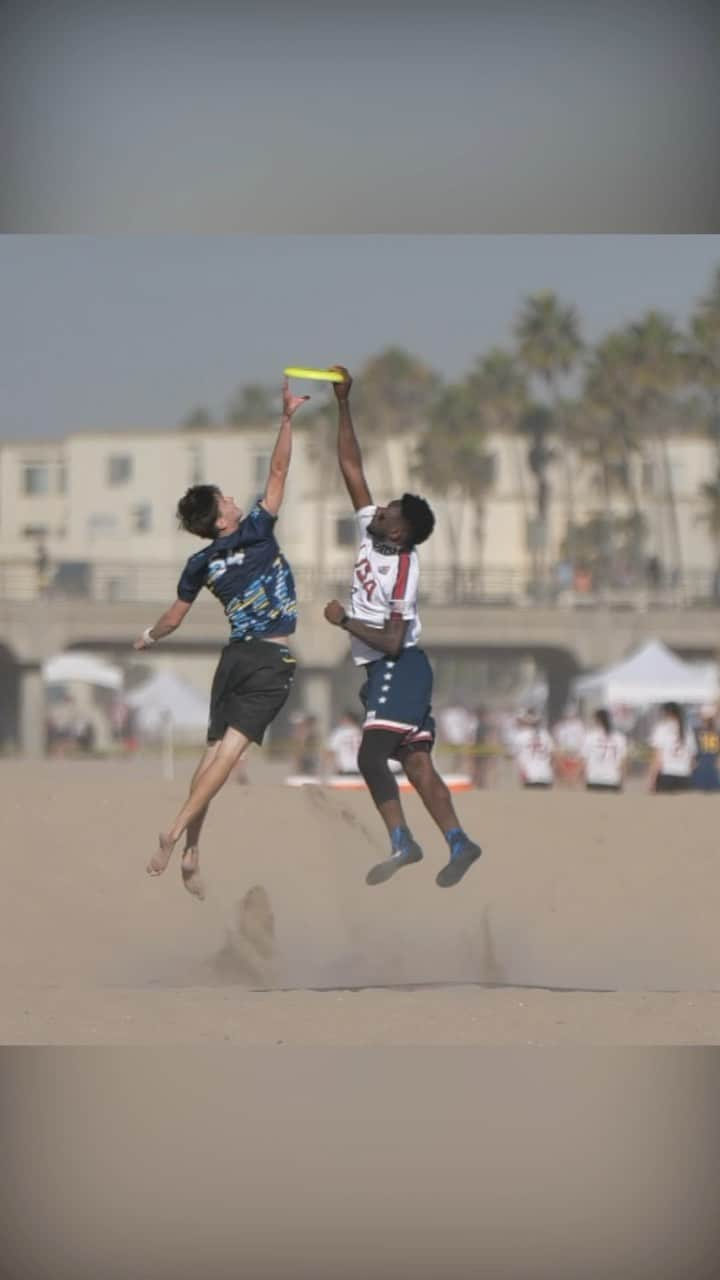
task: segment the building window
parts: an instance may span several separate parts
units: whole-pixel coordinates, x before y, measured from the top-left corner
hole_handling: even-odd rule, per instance
[[[271,456],[269,452],[255,454],[253,457],[253,486],[256,491],[263,491],[267,480],[269,471]]]
[[[110,486],[117,486],[128,483],[132,476],[132,458],[128,455],[112,455],[107,458],[107,484]]]
[[[147,532],[151,530],[152,526],[152,506],[148,501],[134,505],[131,509],[131,530],[134,532]]]
[[[22,492],[29,496],[38,496],[47,495],[49,491],[49,466],[45,463],[26,463],[22,469]]]
[[[113,515],[106,513],[97,513],[89,516],[87,520],[87,533],[90,538],[106,536],[115,534],[117,530],[117,518]]]
[[[92,567],[90,563],[77,561],[63,561],[57,565],[53,579],[53,588],[63,595],[89,596],[91,584]]]
[[[335,522],[335,536],[337,545],[343,547],[354,546],[358,540],[358,532],[355,518],[349,517],[338,517]]]
[[[47,526],[41,525],[28,525],[21,528],[21,537],[28,539],[34,539],[43,540],[49,537],[49,530]]]
[[[56,476],[56,488],[58,494],[65,494],[67,491],[67,468],[65,463],[59,463],[57,467]]]

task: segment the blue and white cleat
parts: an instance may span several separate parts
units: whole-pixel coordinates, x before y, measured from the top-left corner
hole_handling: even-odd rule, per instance
[[[366,884],[371,885],[380,884],[390,879],[402,867],[419,862],[423,859],[423,851],[416,842],[412,841],[404,848],[393,852],[390,857],[371,868],[366,877]]]
[[[468,840],[461,845],[458,850],[452,853],[448,862],[440,871],[436,877],[436,884],[440,887],[451,887],[459,882],[474,863],[481,857],[482,851],[478,845]]]

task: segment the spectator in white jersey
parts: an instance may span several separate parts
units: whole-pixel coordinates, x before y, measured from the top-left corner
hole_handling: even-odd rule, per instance
[[[334,774],[345,776],[359,775],[358,756],[362,738],[362,732],[358,715],[347,709],[342,715],[339,722],[329,735],[326,744],[326,760]]]
[[[205,894],[199,876],[199,836],[210,802],[234,771],[250,743],[261,744],[266,730],[288,698],[296,665],[287,643],[297,625],[296,595],[292,572],[276,541],[274,529],[284,493],[290,463],[292,441],[291,420],[296,410],[309,396],[293,396],[284,380],[282,421],[273,451],[265,491],[246,516],[232,498],[213,485],[193,485],[179,501],[177,511],[180,526],[208,543],[187,561],[178,583],[176,601],[135,642],[134,649],[148,649],[178,628],[203,587],[208,589],[222,604],[230,626],[230,638],[221,655],[212,685],[206,750],[192,778],[188,798],[170,827],[160,834],[158,848],[147,865],[147,873],[156,877],[165,871],[177,841],[185,834],[185,847],[181,864],[184,885],[196,898]]]
[[[352,379],[344,366],[334,366],[343,376],[343,382],[333,384],[338,404],[338,460],[356,514],[360,541],[348,610],[336,599],[327,604],[323,613],[328,622],[349,631],[354,664],[363,667],[367,676],[360,695],[365,711],[358,765],[390,836],[390,856],[370,870],[365,880],[372,885],[386,881],[400,868],[422,860],[423,851],[409,830],[389,761],[397,759],[448,843],[449,860],[435,878],[440,888],[455,885],[482,853],[461,827],[447,785],[435,769],[431,753],[436,731],[431,711],[433,673],[426,655],[416,644],[421,630],[417,606],[419,567],[416,547],[430,537],[436,521],[425,499],[408,493],[384,506],[374,505],[365,477],[361,453],[348,405]]]
[[[571,703],[566,706],[561,718],[554,727],[553,736],[557,749],[555,757],[558,778],[567,785],[575,786],[582,776],[582,749],[586,733],[585,727],[575,704]]]
[[[526,789],[548,789],[552,787],[554,778],[555,744],[547,728],[543,726],[540,714],[531,708],[518,717],[517,728],[512,743],[512,752],[517,765],[521,783]]]
[[[585,780],[586,790],[601,792],[621,792],[624,781],[628,747],[626,735],[613,728],[611,718],[607,710],[599,709],[594,714],[592,728],[586,733],[581,751]]]
[[[648,788],[655,793],[672,793],[685,792],[690,789],[697,747],[695,739],[686,727],[682,709],[676,702],[668,702],[662,705],[659,719],[650,739],[650,744],[653,749]]]

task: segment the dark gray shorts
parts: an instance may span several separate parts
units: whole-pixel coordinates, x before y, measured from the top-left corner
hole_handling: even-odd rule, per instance
[[[234,728],[256,743],[262,743],[265,731],[285,703],[291,690],[297,662],[286,645],[265,640],[252,639],[232,641],[223,649],[213,680],[210,701],[210,714],[207,741],[211,743],[220,740],[228,727]]]

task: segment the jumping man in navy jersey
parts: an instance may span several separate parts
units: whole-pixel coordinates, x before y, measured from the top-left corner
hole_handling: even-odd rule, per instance
[[[367,678],[359,695],[366,711],[357,763],[388,831],[391,844],[390,856],[368,871],[367,884],[379,884],[389,879],[399,868],[421,861],[424,854],[407,827],[396,782],[388,762],[392,758],[401,762],[409,780],[447,841],[450,858],[435,879],[440,888],[455,885],[482,853],[460,826],[447,785],[435,769],[431,754],[436,731],[431,711],[433,676],[429,660],[417,643],[421,628],[417,606],[419,567],[416,546],[431,536],[435,516],[425,500],[409,493],[383,507],[372,504],[349,408],[350,375],[343,366],[333,366],[344,375],[344,382],[332,384],[338,403],[338,460],[356,515],[360,542],[348,610],[337,600],[328,603],[323,613],[327,621],[350,632],[353,661],[364,669]]]
[[[219,599],[230,624],[230,640],[222,652],[212,684],[207,747],[193,777],[188,798],[170,827],[159,836],[159,847],[146,867],[149,875],[158,876],[166,869],[176,843],[185,834],[182,872],[184,885],[194,896],[205,897],[199,875],[199,835],[211,800],[223,786],[251,742],[261,744],[265,731],[289,697],[296,663],[286,643],[296,628],[296,595],[292,572],[276,541],[274,527],[281,504],[291,456],[291,419],[308,396],[291,396],[286,379],[283,384],[283,412],[264,494],[245,517],[232,498],[213,485],[194,485],[179,502],[177,512],[181,527],[210,543],[188,560],[179,581],[176,602],[133,644],[135,649],[146,649],[178,628],[203,586]]]

